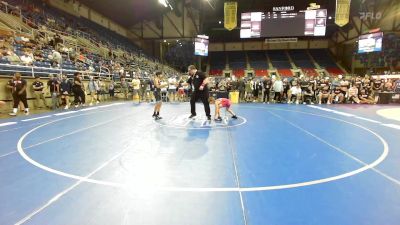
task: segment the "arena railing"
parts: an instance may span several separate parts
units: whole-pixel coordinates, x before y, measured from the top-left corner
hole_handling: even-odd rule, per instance
[[[21,73],[22,76],[27,77],[36,77],[34,76],[38,75],[41,77],[47,77],[50,75],[56,75],[60,74],[66,75],[70,77],[75,73],[78,72],[85,76],[89,76],[105,78],[111,79],[114,75],[109,72],[108,68],[103,68],[98,72],[84,71],[78,70],[74,70],[59,68],[44,67],[30,66],[19,65],[7,64],[0,63],[0,74],[3,75],[18,73]],[[101,72],[105,70],[108,72]]]

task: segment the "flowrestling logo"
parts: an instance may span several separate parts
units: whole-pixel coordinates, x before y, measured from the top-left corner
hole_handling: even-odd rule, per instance
[[[189,119],[190,114],[186,114],[182,115],[173,116],[169,118],[165,118],[161,120],[156,121],[156,123],[162,126],[167,127],[175,128],[192,129],[209,129],[226,128],[239,126],[244,124],[247,122],[245,118],[239,116],[238,119],[233,119],[229,116],[223,116],[222,121],[218,122],[213,119],[210,122],[205,115],[197,116],[193,119]]]

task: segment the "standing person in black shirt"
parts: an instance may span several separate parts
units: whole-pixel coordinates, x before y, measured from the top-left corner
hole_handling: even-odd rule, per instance
[[[54,110],[58,107],[58,103],[59,87],[59,83],[57,79],[53,75],[49,75],[49,82],[48,80],[47,85],[49,89],[50,94],[52,98],[52,109]]]
[[[36,108],[41,108],[40,105],[40,100],[42,100],[45,107],[47,108],[46,100],[44,94],[44,85],[42,81],[41,83],[40,76],[36,75],[35,77],[35,81],[32,84],[32,88],[33,86],[34,93],[36,100]]]
[[[10,93],[13,98],[13,101],[15,101],[14,97],[12,93],[13,93],[13,85],[15,76],[14,74],[13,78],[8,81],[6,86]],[[20,101],[19,107],[20,111],[24,111],[25,110],[24,107],[23,103]]]
[[[269,105],[270,97],[270,93],[272,86],[272,82],[270,78],[268,77],[264,77],[263,84],[264,92],[263,99],[263,103],[268,103]]]
[[[83,107],[85,104],[85,98],[84,87],[81,75],[81,73],[77,72],[74,75],[74,82],[72,88],[74,95],[75,100],[74,98],[75,107],[79,107],[78,106],[80,103]]]
[[[71,93],[72,87],[72,85],[70,81],[65,74],[64,76],[63,74],[62,79],[62,80],[60,84],[60,88],[61,98],[63,102],[64,105],[65,103],[65,108],[63,109],[68,109],[69,107],[69,97]]]
[[[191,106],[191,116],[188,118],[194,118],[196,115],[195,105],[197,100],[200,99],[202,100],[205,110],[206,115],[208,120],[211,120],[211,118],[209,100],[209,92],[207,84],[208,84],[208,79],[204,72],[198,71],[194,65],[190,65],[188,68],[188,72],[190,76],[187,83],[192,85],[193,89],[190,102]]]
[[[237,84],[237,86],[239,93],[239,98],[240,102],[243,102],[245,99],[245,83],[243,79],[244,78],[240,78]]]
[[[23,102],[25,109],[25,114],[29,116],[29,109],[27,101],[27,92],[26,94],[27,82],[23,79],[21,78],[21,74],[17,72],[14,76],[12,84],[8,84],[8,88],[12,89],[12,93],[14,101],[13,108],[13,112],[8,115],[15,116],[16,116],[18,111],[18,106],[21,100],[21,102]]]

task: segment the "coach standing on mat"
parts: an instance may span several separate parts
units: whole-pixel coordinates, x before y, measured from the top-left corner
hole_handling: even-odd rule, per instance
[[[193,91],[192,93],[190,102],[191,106],[191,116],[188,118],[194,118],[196,115],[195,105],[197,100],[200,99],[202,100],[205,110],[206,115],[208,120],[211,120],[211,118],[209,102],[208,97],[209,99],[209,92],[207,84],[208,84],[208,79],[204,73],[200,71],[198,71],[194,65],[190,65],[188,68],[188,72],[190,76],[187,82],[187,83],[192,85]]]

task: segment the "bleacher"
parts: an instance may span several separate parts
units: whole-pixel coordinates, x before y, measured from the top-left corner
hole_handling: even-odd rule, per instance
[[[270,50],[272,51],[268,51],[267,53],[272,64],[274,68],[279,69],[291,69],[291,65],[289,60],[284,50]]]
[[[345,73],[338,67],[336,63],[331,57],[326,49],[311,49],[309,51],[311,55],[314,59],[321,67],[326,69],[331,75],[337,75]]]
[[[30,2],[19,0],[9,0],[0,3],[0,28],[3,32],[11,30],[6,36],[14,36],[15,40],[21,40],[21,36],[29,39],[28,43],[39,38],[47,39],[53,37],[57,34],[62,39],[61,45],[53,46],[45,44],[40,48],[34,47],[29,51],[40,51],[43,59],[37,61],[33,61],[32,66],[23,66],[19,61],[11,62],[5,57],[0,57],[0,72],[5,75],[20,72],[24,75],[32,75],[39,74],[45,76],[50,73],[55,73],[72,75],[76,71],[86,71],[90,69],[91,73],[98,75],[105,75],[105,72],[117,75],[119,70],[112,71],[117,64],[126,65],[135,65],[145,71],[152,72],[159,67],[154,58],[139,53],[140,49],[131,41],[115,32],[84,18],[79,18],[57,9],[50,7],[46,7],[42,8],[42,1],[38,0],[33,0]],[[19,57],[23,55],[26,47],[24,42],[20,41],[12,44],[12,51]],[[59,51],[62,57],[61,64],[55,64],[50,57],[54,50]],[[77,61],[71,61],[69,53],[60,51],[61,48],[70,48],[74,53]],[[165,69],[174,73],[172,69],[166,66]],[[112,57],[109,56],[109,51],[112,51]],[[42,29],[43,24],[46,28]]]
[[[307,50],[289,50],[288,52],[293,62],[296,66],[297,67],[302,70],[305,75],[310,76],[318,76],[318,74],[315,69],[315,66],[311,59],[309,57],[306,51]]]
[[[209,75],[222,75],[226,65],[226,53],[224,52],[210,52],[209,56],[210,64],[210,70]]]
[[[256,76],[264,76],[268,75],[268,65],[265,51],[248,51],[247,53],[249,60],[250,67],[254,70]]]
[[[315,68],[315,66],[310,58],[309,58],[307,53],[306,50],[289,50],[288,52],[292,60],[297,67],[302,68],[306,68],[308,69]]]
[[[233,73],[236,77],[240,77],[244,76],[244,71],[246,68],[246,57],[245,52],[241,51],[233,51],[231,52],[227,52],[227,54],[229,62],[229,68],[232,69]]]

